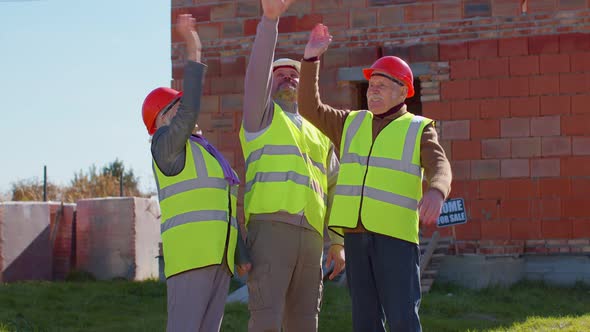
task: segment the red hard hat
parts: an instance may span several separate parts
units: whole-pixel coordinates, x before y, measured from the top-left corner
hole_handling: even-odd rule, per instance
[[[176,99],[182,97],[182,92],[169,88],[163,87],[159,87],[150,92],[144,100],[142,108],[142,115],[143,121],[149,134],[152,135],[156,132],[156,119],[158,114],[169,104]]]
[[[369,80],[374,70],[382,71],[386,73],[392,77],[397,79],[403,82],[408,88],[407,98],[414,96],[413,77],[412,71],[407,63],[403,60],[397,57],[393,56],[384,56],[379,59],[369,68],[363,69],[363,73],[365,78]]]

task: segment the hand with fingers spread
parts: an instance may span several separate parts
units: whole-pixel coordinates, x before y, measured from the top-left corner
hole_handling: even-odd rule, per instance
[[[328,27],[320,23],[315,26],[311,32],[308,42],[305,48],[304,54],[304,58],[308,59],[321,56],[327,49],[332,40],[332,36],[329,34]]]
[[[428,189],[421,200],[418,205],[420,219],[424,225],[431,225],[435,224],[438,219],[440,215],[444,200],[443,194],[439,190],[435,189]]]
[[[288,8],[295,0],[262,0],[263,15],[267,18],[271,20],[277,20]]]
[[[182,36],[187,46],[187,58],[192,61],[201,62],[201,55],[202,47],[201,42],[196,30],[196,19],[190,14],[182,14],[177,17],[176,29],[178,33]]]
[[[326,268],[329,268],[332,262],[334,262],[334,268],[332,272],[329,277],[330,281],[339,274],[340,274],[345,267],[345,255],[344,246],[337,244],[332,244],[329,249],[326,260]]]

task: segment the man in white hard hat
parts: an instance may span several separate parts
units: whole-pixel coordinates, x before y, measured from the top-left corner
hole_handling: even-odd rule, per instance
[[[283,58],[273,61],[278,32],[278,19],[292,1],[286,0],[262,0],[263,16],[258,26],[246,74],[242,129],[240,133],[246,168],[244,206],[248,232],[247,244],[253,265],[248,280],[250,317],[249,331],[317,331],[322,289],[322,256],[324,245],[324,233],[328,233],[326,225],[331,200],[329,194],[337,178],[338,162],[331,143],[327,137],[299,115],[297,105],[297,92],[300,65],[298,61]],[[334,269],[330,278],[339,274],[344,268],[344,251],[342,239],[334,233],[326,261],[328,266],[334,261]]]

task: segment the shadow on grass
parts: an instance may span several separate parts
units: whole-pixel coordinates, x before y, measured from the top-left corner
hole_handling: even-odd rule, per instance
[[[337,287],[332,283],[324,283],[325,287],[323,296],[322,307],[319,320],[319,331],[336,332],[352,331],[352,323],[350,299],[346,288]],[[249,313],[246,304],[233,303],[226,305],[221,331],[226,332],[242,332],[247,331]]]

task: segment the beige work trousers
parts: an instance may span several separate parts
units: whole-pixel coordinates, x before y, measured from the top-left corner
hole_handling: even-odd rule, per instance
[[[171,277],[167,279],[167,307],[168,313],[167,332],[215,332],[220,330],[226,300],[229,288],[230,274],[225,265],[215,265],[187,271]]]
[[[247,328],[251,332],[279,332],[282,326],[284,332],[312,332],[317,331],[322,291],[322,275],[321,266],[323,246],[323,240],[318,232],[301,227],[280,222],[254,220],[249,223],[247,242],[252,262],[252,269],[249,274],[248,283],[250,320]]]

